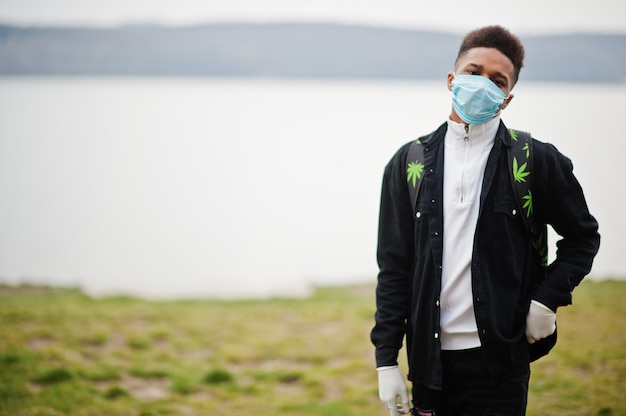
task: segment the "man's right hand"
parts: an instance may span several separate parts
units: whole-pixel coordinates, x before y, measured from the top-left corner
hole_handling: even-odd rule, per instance
[[[525,332],[529,345],[549,336],[555,332],[556,328],[556,313],[538,301],[532,300],[530,306],[527,316],[526,328]]]
[[[407,385],[401,372],[398,366],[387,366],[377,368],[378,373],[379,397],[388,412],[389,416],[398,416],[409,412],[409,402]],[[397,405],[398,401],[398,396],[402,404],[402,413],[400,413]]]

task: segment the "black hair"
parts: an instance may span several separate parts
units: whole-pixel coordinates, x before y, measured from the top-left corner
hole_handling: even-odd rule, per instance
[[[510,59],[513,64],[514,69],[515,83],[518,80],[520,71],[523,66],[524,55],[525,55],[524,47],[519,38],[514,35],[506,29],[500,26],[495,25],[476,29],[470,32],[464,37],[460,46],[456,61],[469,50],[478,47],[495,48]]]

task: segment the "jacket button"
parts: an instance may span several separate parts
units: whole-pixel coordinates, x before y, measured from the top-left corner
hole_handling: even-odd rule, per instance
[[[517,212],[514,208],[512,211],[512,215],[514,215],[515,216]]]
[[[420,218],[421,216],[421,212],[418,211],[416,214],[416,218]]]
[[[436,300],[436,306],[439,306],[440,304],[440,300]]]
[[[439,334],[437,332],[434,334],[434,338],[437,339],[439,338]]]
[[[439,233],[435,231],[434,234],[436,236],[440,235],[439,234]]]

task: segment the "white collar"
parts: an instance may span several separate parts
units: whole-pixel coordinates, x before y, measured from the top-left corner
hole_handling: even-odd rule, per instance
[[[448,126],[446,136],[446,140],[451,142],[464,141],[467,131],[469,139],[473,142],[482,143],[486,145],[491,145],[494,141],[500,122],[500,116],[499,114],[490,120],[484,123],[476,125],[467,125],[464,123],[458,123],[450,119],[447,120]],[[470,127],[466,130],[466,126]]]

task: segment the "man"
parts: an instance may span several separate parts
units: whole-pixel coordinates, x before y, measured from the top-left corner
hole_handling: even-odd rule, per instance
[[[533,139],[533,215],[540,224],[549,224],[561,236],[555,261],[545,268],[519,211],[510,172],[509,149],[512,145],[511,134],[500,119],[500,113],[513,101],[512,91],[523,65],[524,49],[519,39],[502,27],[490,26],[470,32],[463,40],[452,72],[447,75],[448,88],[452,93],[452,110],[449,120],[432,133],[420,139],[424,149],[423,176],[415,212],[410,201],[407,180],[407,155],[410,143],[400,149],[385,168],[381,199],[378,250],[377,320],[371,334],[376,351],[380,398],[391,416],[409,412],[407,386],[397,364],[398,352],[406,338],[414,415],[525,415],[529,376],[530,345],[547,337],[555,336],[557,308],[571,303],[571,292],[590,270],[600,241],[597,222],[589,212],[580,186],[573,174],[571,162],[552,146]]]

